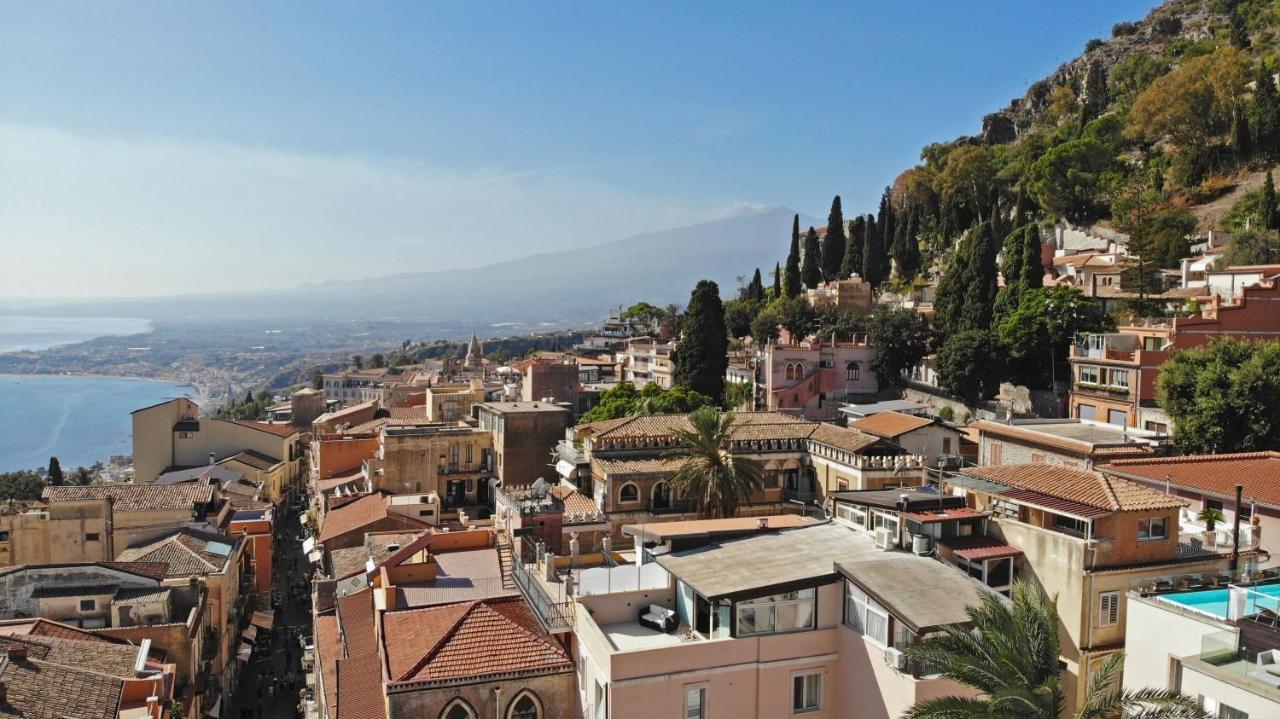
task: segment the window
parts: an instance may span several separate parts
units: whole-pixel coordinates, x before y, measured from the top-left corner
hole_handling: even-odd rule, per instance
[[[836,505],[836,511],[837,519],[845,523],[860,529],[867,530],[867,516],[866,509],[860,506],[837,502]]]
[[[1114,425],[1123,426],[1127,425],[1128,416],[1127,411],[1123,410],[1110,409],[1108,412],[1108,423]]]
[[[1095,366],[1081,365],[1078,372],[1078,381],[1082,383],[1097,384],[1099,381],[1099,368]]]
[[[990,445],[989,450],[989,463],[992,465],[998,465],[1002,464],[1002,447],[1001,443],[992,441]]]
[[[1113,387],[1129,389],[1129,370],[1113,369],[1109,373],[1109,384]]]
[[[846,367],[846,379],[849,381],[856,381],[860,379],[860,367],[858,362],[849,362]]]
[[[632,483],[627,483],[622,486],[619,492],[619,502],[634,502],[638,501],[638,489],[636,485]]]
[[[801,590],[736,602],[737,622],[737,636],[747,636],[751,635],[805,630],[814,628],[816,589],[809,588]]]
[[[1035,464],[1039,464],[1044,463],[1045,459],[1045,455],[1038,453],[1031,453],[1031,463]]]
[[[1159,351],[1163,348],[1165,340],[1161,337],[1143,337],[1143,351]]]
[[[1086,522],[1083,520],[1062,515],[1054,514],[1054,527],[1067,532],[1083,536],[1086,532]]]
[[[468,703],[461,699],[455,699],[441,712],[440,719],[475,719],[475,714]]]
[[[97,610],[96,599],[81,599],[79,602],[79,610],[82,612],[92,612]]]
[[[1092,420],[1096,419],[1096,408],[1094,405],[1086,404],[1081,404],[1077,406],[1077,418],[1083,420]]]
[[[952,441],[950,437],[943,437],[942,452],[944,454],[952,454]]]
[[[881,645],[889,646],[889,624],[887,611],[852,582],[845,579],[845,602],[844,621],[847,626],[859,634],[869,638]]]
[[[991,506],[992,510],[996,516],[1017,520],[1021,519],[1020,505],[1001,499],[994,499]]]
[[[707,713],[707,688],[704,686],[687,687],[685,691],[686,696],[685,703],[685,719],[706,719]]]
[[[1166,521],[1166,517],[1161,517],[1140,520],[1138,526],[1138,540],[1162,540],[1167,538]]]
[[[671,507],[671,497],[667,483],[663,481],[658,481],[651,490],[651,509],[667,509]]]
[[[465,461],[467,464],[471,464],[473,461],[473,445],[468,444],[467,446],[466,444]]]
[[[822,675],[817,673],[799,675],[793,676],[793,713],[811,712],[819,710],[821,703]]]
[[[507,719],[538,719],[542,716],[540,703],[535,695],[528,690],[524,690],[518,694],[509,706],[507,713]]]
[[[1117,625],[1119,620],[1119,612],[1120,592],[1103,592],[1099,594],[1099,610],[1097,626],[1102,627],[1107,627]]]
[[[100,533],[85,533],[85,542],[95,542],[100,541]]]

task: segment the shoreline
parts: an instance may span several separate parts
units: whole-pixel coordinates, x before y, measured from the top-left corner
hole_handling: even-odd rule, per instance
[[[0,379],[11,377],[17,378],[28,377],[82,379],[112,379],[161,383],[182,387],[191,388],[191,399],[203,409],[211,402],[210,397],[206,389],[194,382],[174,379],[128,375],[93,374],[41,372],[28,372],[24,373],[0,372]]]

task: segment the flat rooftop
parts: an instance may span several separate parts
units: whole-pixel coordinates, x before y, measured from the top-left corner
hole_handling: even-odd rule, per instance
[[[686,639],[678,633],[664,633],[650,629],[633,621],[600,625],[600,629],[617,651],[631,651],[659,649],[706,640],[695,638]]]
[[[740,535],[754,531],[763,532],[780,529],[808,526],[817,524],[819,520],[802,515],[787,514],[761,517],[740,517],[721,519],[693,520],[655,523],[640,525],[626,525],[623,529],[624,534],[636,537],[642,541],[663,543],[675,539],[710,538],[723,534]],[[760,527],[761,520],[765,521],[766,527]]]
[[[518,591],[512,582],[504,583],[496,547],[435,553],[430,556],[438,563],[437,575],[434,581],[408,582],[396,586],[396,608],[406,608],[515,595]]]
[[[918,633],[934,628],[969,622],[966,607],[977,605],[986,591],[980,584],[960,571],[937,560],[903,552],[884,553],[893,561],[859,561],[837,564],[839,571]]]
[[[554,412],[565,413],[569,412],[568,408],[554,403],[546,402],[534,402],[515,401],[511,402],[489,402],[477,403],[477,405],[502,413]]]
[[[928,409],[928,405],[906,400],[891,400],[879,402],[862,404],[847,404],[840,407],[838,411],[853,417],[864,417],[884,412],[891,411],[909,414],[917,413]]]
[[[1070,442],[1087,447],[1131,444],[1136,450],[1152,442],[1152,433],[1141,430],[1102,423],[1087,422],[1073,419],[1055,419],[1051,420],[1016,420],[1012,423],[996,422],[985,419],[974,424],[980,431],[1011,436],[1024,436],[1033,442],[1036,435]]]

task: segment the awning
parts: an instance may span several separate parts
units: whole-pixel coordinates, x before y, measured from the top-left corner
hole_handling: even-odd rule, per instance
[[[307,522],[308,514],[300,514],[298,518],[299,520],[299,524],[303,526],[307,526]]]
[[[241,632],[241,637],[245,640],[251,643],[256,641],[258,627],[251,625]]]
[[[242,642],[239,647],[236,657],[240,660],[245,662],[249,661],[252,651],[252,645]]]
[[[321,551],[317,549],[312,551],[307,554],[308,559],[312,564],[316,564],[320,563],[323,558],[323,555]]]
[[[314,538],[308,538],[303,541],[302,545],[302,549],[305,554],[309,554],[315,547],[316,542]]]
[[[951,550],[954,554],[972,562],[976,562],[992,559],[1011,557],[1023,554],[1022,550],[992,537],[978,536],[949,538],[940,540],[939,545]]]
[[[314,673],[308,672],[306,675],[306,686],[310,687],[314,687],[316,683]]]
[[[253,613],[251,620],[251,624],[264,629],[271,629],[274,622],[274,610],[258,610]]]
[[[556,468],[558,473],[565,478],[572,478],[575,476],[577,469],[576,465],[563,459],[557,460]]]

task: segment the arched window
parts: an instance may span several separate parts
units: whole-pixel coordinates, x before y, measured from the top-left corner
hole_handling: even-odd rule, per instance
[[[858,362],[852,361],[847,364],[846,369],[846,379],[850,381],[856,381],[860,379],[860,367]]]
[[[667,483],[663,481],[658,481],[654,486],[651,492],[651,504],[653,509],[668,509],[671,505],[671,494]]]
[[[633,483],[628,482],[622,486],[619,492],[619,502],[635,502],[639,500],[638,487]]]
[[[440,715],[440,719],[476,719],[475,713],[469,704],[464,700],[460,698],[456,698],[447,705]]]
[[[507,719],[542,719],[542,709],[538,697],[532,692],[528,690],[521,690],[509,705],[507,713]]]
[[[789,381],[794,379],[794,363],[786,363],[785,368],[785,379]]]

